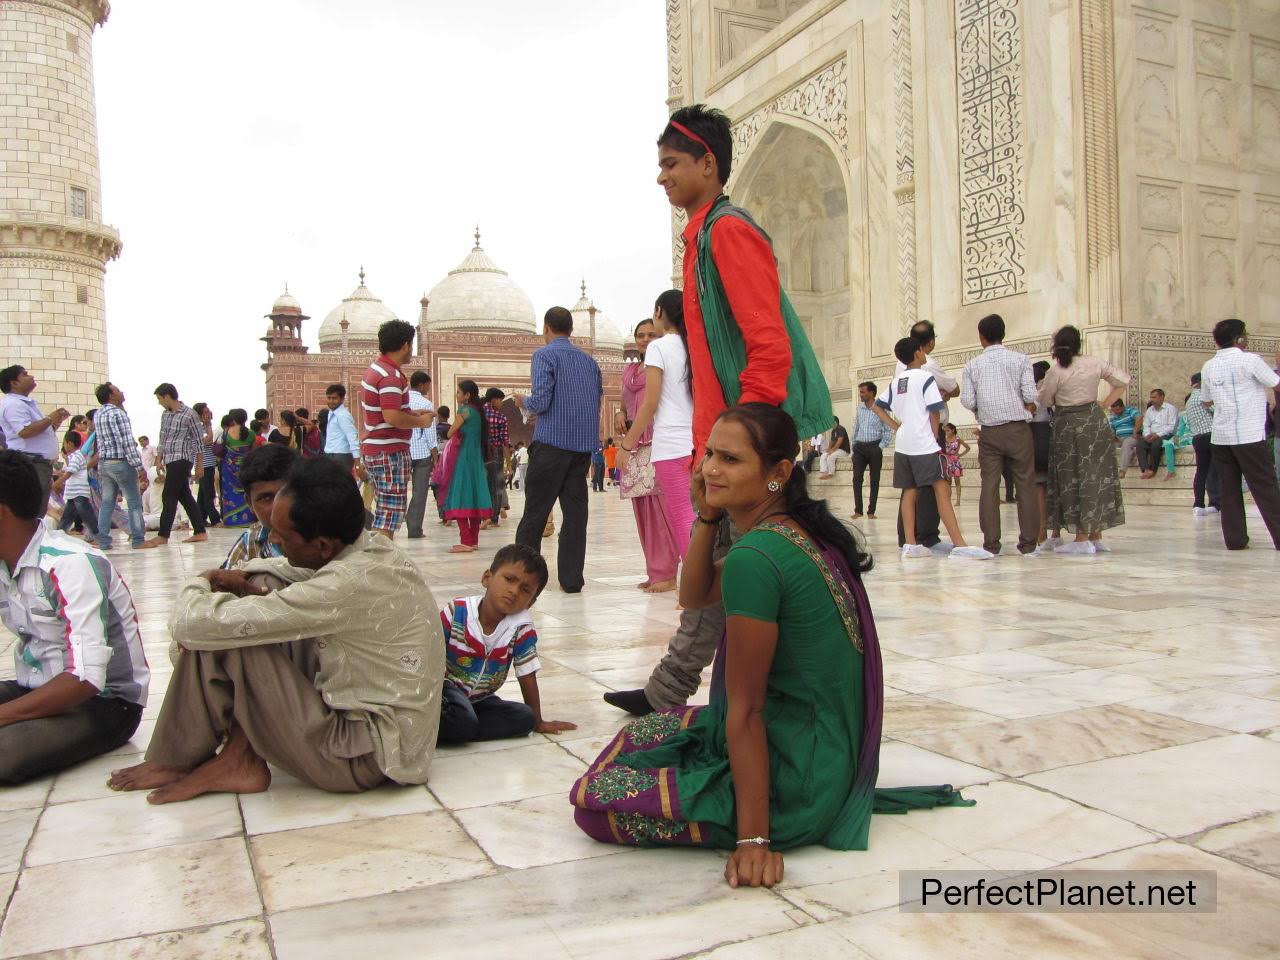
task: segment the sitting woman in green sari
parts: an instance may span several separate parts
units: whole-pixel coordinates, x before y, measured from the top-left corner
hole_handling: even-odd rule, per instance
[[[866,850],[871,814],[967,803],[949,786],[875,790],[883,704],[882,666],[874,622],[860,577],[872,564],[850,531],[807,494],[805,474],[793,466],[799,447],[794,421],[778,407],[754,403],[729,408],[717,420],[692,485],[698,516],[681,577],[680,600],[685,607],[703,607],[723,601],[728,623],[715,662],[710,705],[658,712],[629,723],[574,786],[570,797],[579,827],[602,842],[644,845],[697,845],[733,850],[725,870],[729,885],[771,886],[783,878],[782,850],[815,843],[846,850]],[[712,561],[716,527],[724,514],[743,535],[721,562]]]

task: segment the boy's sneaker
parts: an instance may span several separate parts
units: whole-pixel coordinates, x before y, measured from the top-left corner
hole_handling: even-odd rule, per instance
[[[993,559],[996,555],[980,547],[970,546],[956,547],[949,552],[950,559],[971,560],[986,560]]]
[[[1096,552],[1092,543],[1088,541],[1074,541],[1065,543],[1055,549],[1055,554],[1072,555],[1092,555]]]
[[[1205,507],[1193,507],[1193,516],[1198,517],[1203,517],[1208,513]]]
[[[1210,515],[1219,514],[1220,512],[1219,507],[1211,505],[1205,508],[1205,515]]]
[[[925,558],[931,557],[932,553],[930,549],[919,544],[904,544],[901,553],[902,559]]]
[[[1094,541],[1090,541],[1095,553],[1111,553],[1112,549],[1101,540]]]

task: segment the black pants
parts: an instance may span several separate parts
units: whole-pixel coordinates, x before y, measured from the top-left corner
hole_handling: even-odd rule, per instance
[[[1143,471],[1155,473],[1159,470],[1163,454],[1165,437],[1155,435],[1149,436],[1144,435],[1138,439],[1137,451],[1139,466]]]
[[[197,506],[204,521],[208,524],[221,524],[221,516],[216,506],[215,493],[215,486],[216,478],[214,466],[206,466],[204,472],[198,481]]]
[[[162,493],[162,509],[159,528],[159,537],[166,539],[170,536],[178,504],[181,503],[191,523],[195,534],[205,533],[205,523],[201,512],[190,490],[190,477],[193,466],[191,462],[186,460],[175,460],[165,465],[165,475]]]
[[[604,486],[605,470],[604,463],[593,464],[592,468],[591,489],[597,492],[604,492]]]
[[[138,727],[142,714],[142,707],[119,698],[95,696],[60,715],[14,723],[0,728],[0,785],[19,784],[47,773],[55,772],[115,749],[128,741]],[[0,683],[0,703],[7,703],[27,694],[31,691],[12,680]]]
[[[862,489],[864,472],[870,469],[869,513],[874,514],[876,510],[883,459],[883,450],[877,442],[856,442],[852,450],[853,478],[853,485],[856,513],[863,513],[863,502]]]
[[[940,531],[940,519],[935,492],[932,485],[917,489],[915,521],[916,542],[930,548],[941,542]],[[899,548],[905,544],[904,529],[901,510],[900,500],[897,522],[897,529]]]
[[[1280,550],[1280,486],[1277,482],[1271,454],[1265,441],[1235,445],[1213,445],[1212,451],[1213,461],[1218,474],[1222,532],[1227,549],[1244,549],[1249,543],[1241,482],[1242,478],[1246,481],[1276,548]]]
[[[491,461],[487,461],[485,465],[492,507],[491,520],[495,523],[499,523],[505,494],[504,469],[503,460],[501,458]]]
[[[542,534],[555,501],[559,501],[563,519],[558,541],[557,574],[561,588],[568,593],[578,593],[583,586],[588,512],[588,495],[586,473],[591,457],[590,452],[574,452],[535,441],[530,447],[530,457],[526,480],[525,510],[517,530],[516,541],[541,553]]]
[[[806,474],[812,472],[812,466],[814,461],[818,459],[820,455],[817,450],[811,448],[804,456],[802,468]]]
[[[1015,482],[1013,464],[1009,459],[1004,459],[1002,467],[1002,475],[1005,491],[1004,498],[1005,502],[1015,502]]]
[[[441,714],[437,743],[454,745],[477,741],[504,739],[525,736],[533,731],[535,722],[532,710],[526,704],[503,700],[494,694],[472,702],[464,691],[446,680],[441,699]]]
[[[434,463],[434,456],[411,460],[411,494],[406,513],[406,523],[408,536],[414,538],[423,536],[423,525],[431,476]]]
[[[1205,496],[1207,490],[1209,507],[1220,508],[1218,475],[1214,467],[1213,446],[1211,442],[1211,433],[1203,433],[1193,437],[1193,450],[1195,455],[1196,467],[1193,483],[1194,507],[1206,507]]]

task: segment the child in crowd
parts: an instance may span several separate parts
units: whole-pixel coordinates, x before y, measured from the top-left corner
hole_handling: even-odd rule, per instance
[[[606,463],[603,445],[598,444],[591,457],[591,487],[594,492],[604,492],[605,486],[605,475]]]
[[[526,545],[512,544],[500,549],[482,579],[483,595],[455,599],[440,613],[446,640],[446,676],[443,689],[438,743],[453,745],[476,741],[520,737],[532,732],[557,733],[577,728],[573,723],[542,719],[536,673],[540,666],[536,651],[537,637],[529,609],[549,580],[544,557]],[[513,663],[524,703],[520,704],[499,698],[496,694],[503,684]]]
[[[901,511],[904,534],[903,559],[932,556],[932,551],[915,540],[915,508],[919,488],[932,487],[936,497],[939,515],[954,544],[950,554],[952,559],[983,560],[992,558],[993,554],[982,548],[968,546],[961,534],[951,501],[948,482],[943,473],[943,459],[937,439],[940,413],[945,405],[934,377],[921,369],[927,358],[915,338],[905,337],[895,345],[895,357],[908,368],[892,378],[872,408],[885,424],[896,431],[893,486],[901,490]]]
[[[82,438],[79,432],[71,429],[64,437],[62,449],[66,465],[64,471],[53,484],[53,489],[63,495],[64,507],[59,529],[66,532],[74,525],[86,527],[96,542],[98,535],[97,516],[92,507],[88,461],[81,452]]]
[[[602,454],[604,459],[608,486],[616,485],[617,477],[617,471],[616,464],[618,449],[615,445],[612,438],[607,438]]]
[[[963,473],[961,458],[969,453],[970,449],[966,443],[959,438],[957,429],[953,423],[947,423],[944,428],[945,436],[945,476],[951,483],[954,489],[954,505],[959,505],[961,501],[961,480]]]

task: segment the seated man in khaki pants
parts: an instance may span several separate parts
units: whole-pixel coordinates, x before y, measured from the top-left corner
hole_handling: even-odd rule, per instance
[[[349,473],[329,460],[315,459],[296,462],[272,507],[272,537],[283,549],[284,559],[253,560],[241,571],[210,570],[186,584],[178,598],[168,628],[182,648],[143,764],[113,772],[108,784],[116,790],[149,789],[151,803],[182,801],[210,792],[261,792],[270,784],[269,762],[312,785],[335,792],[365,791],[383,782],[424,783],[434,750],[444,669],[443,637],[436,623],[437,607],[428,587],[409,558],[387,538],[364,534],[364,505]],[[272,592],[252,579],[257,573],[280,579],[286,585]],[[296,656],[302,640],[314,656]]]

